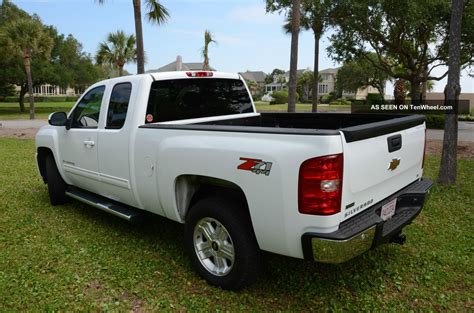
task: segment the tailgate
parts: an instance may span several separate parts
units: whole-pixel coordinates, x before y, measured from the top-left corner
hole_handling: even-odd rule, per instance
[[[403,188],[421,177],[425,137],[424,116],[405,116],[386,121],[351,127],[341,130],[343,141],[344,167],[342,203],[342,220],[352,217]]]

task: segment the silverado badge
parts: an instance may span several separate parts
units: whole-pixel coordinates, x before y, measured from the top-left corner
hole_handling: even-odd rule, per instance
[[[401,161],[400,158],[396,158],[392,159],[389,165],[388,170],[394,171],[399,165]]]

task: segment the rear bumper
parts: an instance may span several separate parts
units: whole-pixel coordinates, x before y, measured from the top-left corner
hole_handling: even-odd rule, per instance
[[[325,263],[341,263],[349,260],[360,254],[381,244],[393,241],[401,232],[404,227],[412,222],[422,210],[427,194],[433,183],[430,179],[422,179],[413,183],[354,217],[343,222],[337,231],[330,233],[305,233],[302,237],[302,243],[304,258]],[[397,200],[395,215],[386,221],[383,221],[380,216],[382,206],[396,198]]]

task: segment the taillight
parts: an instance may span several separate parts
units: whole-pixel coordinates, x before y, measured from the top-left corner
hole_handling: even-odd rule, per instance
[[[201,71],[199,72],[186,72],[186,75],[189,77],[211,77],[213,76],[213,72]]]
[[[310,159],[303,162],[300,168],[299,173],[298,198],[299,212],[304,214],[321,215],[331,215],[340,212],[341,208],[342,183],[343,167],[343,154],[337,154]]]
[[[427,130],[425,127],[425,131],[424,146],[423,156],[422,163],[422,170],[424,167],[426,155],[427,141]]]

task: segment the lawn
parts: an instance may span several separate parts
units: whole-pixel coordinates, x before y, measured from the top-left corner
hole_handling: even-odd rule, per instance
[[[258,101],[254,103],[258,112],[287,112],[287,104],[270,105],[268,102]],[[318,111],[321,112],[347,112],[347,113],[351,111],[351,106],[341,105],[318,105]],[[296,103],[296,112],[311,112],[312,108],[312,104]]]
[[[459,160],[459,183],[457,187],[434,186],[430,200],[421,215],[405,231],[408,239],[406,245],[386,245],[344,264],[338,265],[324,265],[270,254],[266,255],[266,270],[256,284],[238,293],[228,292],[209,286],[195,275],[185,254],[182,242],[183,226],[157,217],[138,225],[130,224],[115,217],[75,201],[68,205],[53,207],[49,204],[46,188],[39,179],[34,162],[34,141],[0,138],[0,208],[0,311],[84,311],[111,310],[115,311],[173,309],[179,310],[264,311],[400,311],[416,310],[427,311],[474,311],[473,267],[474,183],[474,159]],[[439,157],[428,157],[426,176],[433,178],[437,174]]]
[[[50,113],[58,111],[69,111],[74,104],[74,102],[35,102],[35,119],[47,119]],[[25,107],[25,112],[21,113],[19,110],[19,103],[10,103],[0,102],[0,120],[29,119],[29,104],[26,98]]]

